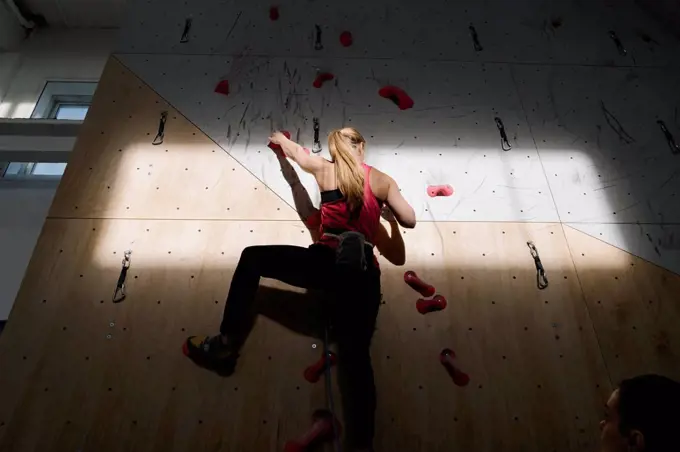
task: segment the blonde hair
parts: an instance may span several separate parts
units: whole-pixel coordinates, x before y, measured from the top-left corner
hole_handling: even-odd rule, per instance
[[[364,188],[365,178],[363,169],[353,154],[352,149],[356,149],[359,145],[366,142],[363,136],[356,129],[351,128],[337,129],[331,132],[328,139],[330,154],[333,160],[338,187],[344,196],[351,211],[357,211],[363,206]]]

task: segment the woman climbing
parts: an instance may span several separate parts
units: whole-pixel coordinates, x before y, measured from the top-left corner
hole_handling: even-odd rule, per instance
[[[387,205],[400,225],[407,228],[416,227],[415,212],[401,194],[396,182],[388,175],[364,163],[365,139],[354,127],[331,131],[328,141],[332,161],[313,155],[278,131],[269,138],[273,144],[280,145],[285,155],[315,177],[321,192],[321,235],[319,240],[308,248],[288,245],[251,246],[244,249],[232,279],[219,336],[189,336],[184,346],[185,354],[201,365],[228,373],[233,371],[238,353],[246,337],[249,317],[261,277],[273,278],[297,287],[321,290],[331,294],[330,313],[334,337],[338,347],[340,384],[344,386],[343,399],[348,441],[355,450],[372,451],[376,397],[370,354],[370,344],[381,298],[380,271],[373,250],[383,205]]]

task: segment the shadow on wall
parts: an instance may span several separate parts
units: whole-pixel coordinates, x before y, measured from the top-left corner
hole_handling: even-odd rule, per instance
[[[30,102],[11,102],[0,102],[0,118],[21,118],[28,117],[25,112],[31,112],[35,106],[36,101]],[[17,116],[16,114],[21,111],[24,114]]]
[[[680,3],[676,0],[635,0],[635,3],[665,26],[669,32],[674,34],[680,40]]]
[[[597,422],[601,406],[616,379],[650,369],[680,374],[677,364],[659,368],[674,352],[659,342],[655,356],[640,352],[654,339],[653,319],[670,306],[657,306],[653,313],[630,299],[618,299],[615,295],[599,304],[592,301],[588,311],[573,268],[549,268],[550,290],[538,291],[534,272],[493,263],[487,266],[420,267],[416,270],[450,301],[445,311],[423,315],[417,312],[414,301],[421,297],[402,282],[403,269],[383,265],[383,299],[372,351],[378,381],[381,431],[394,433],[394,440],[403,439],[478,446],[476,450],[485,450],[485,442],[511,441],[512,450],[521,450],[523,444],[536,444],[537,451],[573,435],[573,427],[564,416],[579,416],[582,430],[577,439],[592,446],[598,438]],[[22,331],[36,340],[34,352],[39,354],[44,341],[50,340],[50,354],[64,354],[45,377],[60,375],[59,367],[78,369],[86,364],[83,356],[97,352],[107,367],[116,366],[114,382],[135,381],[140,369],[131,364],[146,357],[158,367],[145,369],[145,383],[131,385],[123,397],[136,400],[133,406],[107,413],[115,426],[119,416],[144,422],[157,422],[145,407],[156,407],[170,385],[177,385],[177,396],[195,398],[195,375],[189,383],[182,369],[192,364],[183,361],[179,345],[190,334],[216,334],[237,253],[234,249],[222,265],[192,258],[190,246],[184,254],[155,250],[157,258],[137,256],[128,274],[127,300],[113,305],[110,299],[120,268],[94,265],[91,259],[74,256],[73,265],[51,265],[55,272],[41,285],[25,286],[6,330],[7,340]],[[217,387],[258,382],[259,391],[282,384],[301,385],[304,361],[319,355],[309,347],[321,339],[319,298],[299,293],[265,279],[258,295],[257,310],[261,315],[243,353],[245,366],[234,380],[219,380]],[[472,376],[472,384],[464,389],[454,387],[437,361],[438,353],[446,346],[455,350],[461,367]],[[104,337],[109,333],[122,342],[120,355],[110,355]],[[104,391],[103,374],[83,372],[91,386]],[[588,268],[593,278],[611,279],[611,269]],[[265,371],[266,355],[273,356],[279,367]],[[257,421],[252,410],[243,410],[244,423]],[[11,356],[27,355],[31,364],[35,357],[22,349]],[[231,401],[230,391],[223,391],[224,403]],[[52,259],[69,258],[55,250]],[[58,392],[60,384],[52,381],[51,392]],[[425,439],[424,432],[432,429],[433,438]],[[149,388],[148,381],[155,381],[158,389]],[[269,391],[259,395],[266,404]],[[190,410],[184,416],[201,415]],[[505,437],[506,428],[516,433]]]

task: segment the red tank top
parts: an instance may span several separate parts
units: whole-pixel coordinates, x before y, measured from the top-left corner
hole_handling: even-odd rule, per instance
[[[362,164],[365,176],[363,205],[359,213],[351,215],[348,205],[339,189],[321,192],[321,223],[320,228],[321,236],[317,243],[323,244],[333,248],[337,247],[337,239],[332,234],[339,234],[346,231],[355,231],[363,234],[368,242],[375,245],[375,240],[378,230],[382,207],[382,202],[377,199],[370,188],[370,172],[372,168],[366,164]]]

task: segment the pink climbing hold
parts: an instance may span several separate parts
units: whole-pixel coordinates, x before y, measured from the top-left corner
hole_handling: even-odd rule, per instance
[[[272,6],[269,11],[269,17],[271,21],[277,21],[279,18],[279,11],[278,6]]]
[[[334,75],[331,73],[326,72],[322,73],[319,73],[315,79],[312,85],[316,88],[321,88],[324,82],[329,81],[334,79]]]
[[[283,158],[285,158],[285,154],[282,149],[280,145],[269,142],[268,147],[274,151],[278,157]],[[290,139],[291,136],[289,132],[285,130],[281,131],[286,138]]]
[[[440,311],[445,309],[447,305],[447,300],[442,295],[437,295],[430,300],[420,299],[416,301],[416,307],[419,313],[424,315],[431,312]]]
[[[313,424],[306,432],[296,439],[287,442],[284,446],[284,452],[308,452],[325,442],[331,441],[338,437],[342,431],[342,427],[339,421],[334,417],[332,413],[326,410],[317,410],[313,416]]]
[[[457,386],[465,386],[470,382],[470,377],[456,366],[455,361],[456,355],[452,350],[447,348],[443,350],[440,354],[440,361],[447,371],[449,375]]]
[[[407,271],[404,275],[404,281],[412,288],[418,292],[425,297],[432,297],[435,293],[435,287],[425,282],[421,279],[418,276],[414,271]]]
[[[414,102],[410,96],[402,89],[398,87],[394,86],[385,86],[379,90],[379,95],[384,98],[390,99],[398,106],[400,110],[404,110],[412,108],[414,104]]]
[[[340,35],[340,42],[344,47],[348,47],[352,45],[353,43],[353,39],[352,34],[348,31],[343,31]]]
[[[225,95],[225,96],[229,94],[229,84],[228,80],[221,80],[216,86],[214,91],[217,93]]]
[[[330,350],[324,360],[323,356],[315,363],[307,367],[304,372],[304,377],[307,381],[311,383],[315,383],[319,381],[324,372],[329,368],[335,366],[337,362],[337,355]]]
[[[439,196],[445,197],[453,195],[454,191],[453,187],[450,185],[435,185],[433,186],[428,186],[427,190],[429,197],[441,197]]]

